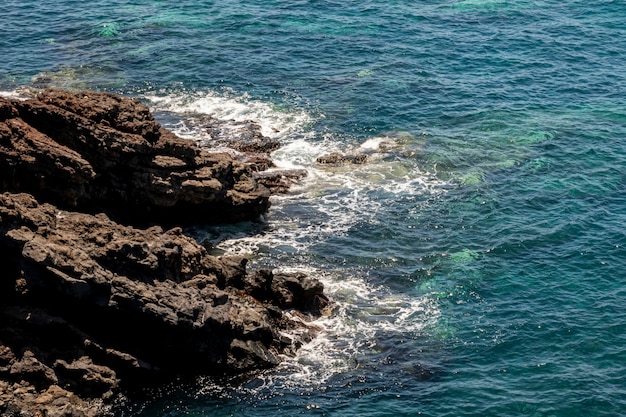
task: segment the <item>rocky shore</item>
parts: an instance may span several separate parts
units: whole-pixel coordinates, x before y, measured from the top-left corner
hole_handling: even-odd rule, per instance
[[[306,323],[328,304],[321,283],[313,278],[264,270],[247,272],[245,257],[212,257],[203,246],[184,234],[179,226],[255,219],[270,207],[270,193],[284,191],[301,173],[271,173],[227,153],[211,153],[159,126],[145,105],[132,99],[104,93],[46,90],[30,101],[0,99],[0,414],[4,416],[105,416],[108,403],[120,393],[130,393],[180,377],[245,373],[277,365],[280,354],[292,354],[315,333]],[[254,135],[252,159],[259,160],[259,135]],[[293,320],[286,310],[295,311],[307,319]]]

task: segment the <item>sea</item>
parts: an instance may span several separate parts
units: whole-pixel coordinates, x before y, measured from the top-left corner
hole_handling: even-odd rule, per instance
[[[119,400],[114,413],[121,417],[261,417],[316,416],[342,417],[429,416],[626,416],[626,3],[620,0],[290,0],[195,0],[77,1],[3,0],[0,6],[0,95],[18,98],[45,87],[107,91],[140,98],[165,127],[210,149],[212,138],[202,121],[218,119],[228,135],[237,135],[244,121],[257,123],[264,135],[282,143],[272,156],[279,169],[303,169],[309,173],[286,194],[272,197],[272,208],[260,219],[231,225],[197,225],[187,231],[220,255],[242,255],[250,258],[249,267],[305,273],[322,281],[335,307],[315,323],[320,333],[294,357],[284,357],[277,368],[234,379],[201,378],[173,383],[138,400]],[[333,152],[367,156],[364,164],[321,165],[315,159]]]

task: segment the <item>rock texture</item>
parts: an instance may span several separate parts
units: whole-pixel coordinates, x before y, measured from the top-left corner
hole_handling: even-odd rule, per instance
[[[162,128],[153,118],[146,106],[135,100],[103,93],[74,93],[56,90],[46,90],[35,100],[20,101],[0,98],[0,178],[2,189],[17,192],[28,192],[40,199],[52,202],[65,208],[84,207],[94,211],[105,210],[122,219],[134,221],[148,217],[163,221],[173,217],[193,222],[211,222],[240,220],[258,217],[269,208],[269,191],[254,180],[250,168],[225,153],[210,153]]]
[[[332,153],[318,157],[316,160],[317,163],[322,164],[328,165],[337,166],[348,164],[361,164],[365,163],[367,159],[367,155],[363,154],[353,154],[355,155],[337,153]]]
[[[266,187],[273,194],[283,194],[288,192],[292,186],[296,184],[308,174],[304,169],[277,169],[269,155],[280,147],[280,143],[276,140],[263,135],[261,126],[253,121],[219,120],[209,116],[202,115],[189,121],[189,125],[195,128],[199,128],[208,139],[203,142],[209,146],[216,147],[222,147],[234,150],[236,159],[246,164],[253,172],[253,178],[260,184]]]
[[[300,318],[317,316],[328,304],[320,282],[304,275],[275,273],[267,270],[247,272],[245,257],[216,258],[178,227],[169,228],[174,219],[202,222],[254,218],[268,208],[268,190],[256,182],[249,167],[225,154],[210,154],[162,129],[141,103],[114,95],[84,92],[72,93],[50,90],[41,94],[38,100],[0,102],[0,224],[0,416],[103,416],[106,404],[119,392],[131,393],[150,385],[186,376],[248,372],[276,365],[280,354],[292,354],[317,331]],[[300,312],[296,321],[285,310]],[[168,226],[153,225],[166,218]]]

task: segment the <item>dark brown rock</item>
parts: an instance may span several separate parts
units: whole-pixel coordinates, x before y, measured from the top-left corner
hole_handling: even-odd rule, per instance
[[[355,155],[336,153],[333,153],[321,156],[316,159],[316,162],[320,164],[331,165],[336,166],[348,164],[361,164],[365,163],[367,159],[367,155],[363,154],[353,154]]]
[[[35,356],[35,354],[29,350],[25,350],[19,360],[15,360],[11,366],[8,374],[14,379],[23,380],[23,379],[31,381],[35,386],[42,387],[46,387],[53,384],[57,384],[58,380],[53,370],[39,361]]]
[[[105,93],[87,92],[74,93],[65,91],[48,89],[39,98],[43,102],[63,109],[86,118],[96,124],[109,127],[121,132],[139,135],[151,142],[158,140],[161,135],[161,126],[154,119],[148,108],[138,100]]]
[[[286,193],[303,178],[307,176],[307,171],[303,169],[293,169],[291,170],[276,170],[257,172],[254,173],[254,177],[259,184],[261,184],[271,191],[272,194],[282,194]]]
[[[257,185],[249,168],[226,153],[210,153],[162,128],[152,117],[146,106],[135,100],[104,93],[46,90],[35,100],[18,101],[0,98],[0,158],[7,162],[0,165],[0,185],[5,190],[30,193],[39,198],[67,208],[103,209],[116,218],[147,222],[151,220],[175,223],[229,221],[255,218],[269,208],[269,192],[265,187]]]
[[[215,258],[204,247],[172,225],[253,219],[268,209],[270,192],[282,192],[305,174],[300,172],[259,173],[272,165],[269,155],[279,144],[263,136],[258,125],[248,121],[241,125],[246,134],[230,144],[244,154],[237,159],[226,153],[210,153],[162,128],[141,102],[111,94],[46,90],[35,99],[23,101],[0,99],[0,193],[0,294],[0,416],[94,417],[104,415],[107,402],[120,392],[132,393],[149,385],[201,374],[243,373],[274,366],[281,354],[292,354],[318,331],[301,318],[314,317],[329,303],[319,282],[304,275],[246,271],[246,258]],[[284,310],[298,311],[301,317],[295,321]],[[148,227],[159,222],[167,226]],[[293,338],[285,335],[293,329]]]
[[[268,270],[260,270],[245,277],[244,287],[247,293],[258,299],[272,304],[284,310],[293,308],[302,311],[313,312],[317,314],[328,305],[328,300],[324,294],[324,287],[320,282],[303,274],[295,273],[291,274],[283,273],[279,273],[275,274]]]
[[[67,386],[71,387],[72,391],[87,397],[95,398],[99,398],[117,388],[119,382],[114,371],[108,367],[94,364],[89,356],[83,356],[73,360],[69,363],[62,359],[56,360],[54,364],[55,371],[63,380],[67,381]]]
[[[203,124],[203,128],[212,138],[211,145],[215,145],[224,146],[246,154],[264,154],[268,155],[280,147],[280,143],[276,140],[263,135],[261,126],[253,121],[249,120],[244,121],[226,120],[223,121],[208,117],[200,120]]]
[[[51,385],[47,389],[39,391],[24,381],[16,383],[8,383],[0,380],[0,415],[5,417],[96,417],[106,415],[108,409],[98,400],[86,400],[56,385]]]
[[[302,275],[276,274],[266,271],[248,274],[245,258],[216,258],[207,254],[206,249],[177,228],[165,231],[159,226],[141,229],[116,224],[103,214],[93,215],[63,210],[49,204],[40,204],[30,194],[0,194],[0,248],[8,264],[1,285],[8,290],[0,304],[0,321],[7,324],[0,329],[0,378],[12,383],[26,383],[33,399],[55,386],[85,400],[107,399],[118,389],[132,390],[146,385],[148,381],[162,381],[177,376],[241,372],[274,366],[280,353],[294,352],[305,340],[295,338],[285,342],[278,332],[302,326],[281,313],[281,309],[293,309],[315,315],[326,301],[321,283]]]

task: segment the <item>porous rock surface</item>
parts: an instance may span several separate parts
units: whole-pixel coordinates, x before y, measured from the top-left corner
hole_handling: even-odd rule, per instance
[[[124,219],[136,220],[148,217],[163,220],[175,216],[194,222],[234,221],[258,217],[269,208],[269,191],[256,183],[248,166],[223,153],[208,152],[162,128],[153,118],[148,108],[137,100],[104,93],[46,90],[33,100],[11,100],[0,98],[0,184],[4,190],[30,193],[38,198],[67,208],[80,207],[111,212]]]
[[[328,302],[320,282],[304,275],[247,270],[245,257],[215,257],[178,227],[170,228],[173,219],[206,222],[254,218],[269,207],[267,188],[258,185],[245,165],[224,154],[209,154],[159,126],[144,106],[134,100],[108,94],[86,92],[72,93],[48,90],[34,100],[20,102],[0,99],[0,246],[0,416],[104,416],[107,403],[120,392],[128,393],[175,378],[249,372],[276,365],[281,354],[292,354],[315,333],[300,317],[316,317]],[[302,313],[296,321],[286,310]],[[165,227],[155,223],[166,218]]]

